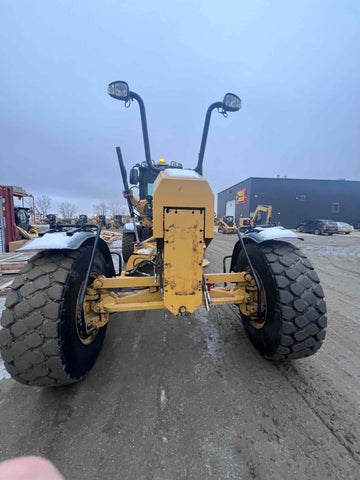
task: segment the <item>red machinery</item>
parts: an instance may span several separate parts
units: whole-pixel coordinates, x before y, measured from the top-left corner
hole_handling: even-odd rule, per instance
[[[15,213],[14,198],[15,197],[22,200],[22,204],[24,208],[24,197],[31,197],[33,205],[31,210],[34,216],[35,208],[34,197],[26,192],[23,188],[12,186],[0,186],[0,204],[1,208],[0,217],[0,252],[9,251],[9,243],[18,239],[18,231],[16,225]]]

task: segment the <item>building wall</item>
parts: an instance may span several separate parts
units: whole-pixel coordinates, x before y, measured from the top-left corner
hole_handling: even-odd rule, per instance
[[[356,225],[360,223],[360,181],[332,180],[317,180],[273,178],[260,178],[252,177],[218,194],[218,209],[219,215],[223,208],[223,199],[237,191],[247,188],[247,199],[244,204],[236,205],[235,219],[237,223],[241,215],[246,217],[253,212],[258,204],[265,204],[272,205],[273,209],[272,221],[277,222],[288,228],[295,228],[298,223],[309,218],[331,219],[337,221],[344,221]]]
[[[243,189],[246,189],[246,201],[242,203],[235,202],[235,218],[237,225],[240,216],[245,217],[249,217],[249,204],[251,196],[251,179],[247,179],[219,193],[218,192],[217,211],[217,216],[220,217],[224,216],[226,213],[226,202],[237,198],[237,192]]]

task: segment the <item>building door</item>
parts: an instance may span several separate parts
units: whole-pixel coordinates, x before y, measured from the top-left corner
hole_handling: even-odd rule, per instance
[[[233,216],[234,220],[235,218],[235,200],[231,200],[226,202],[226,216]]]
[[[4,198],[0,197],[0,253],[6,252],[5,251],[5,241],[4,222],[3,210],[2,207],[3,203],[3,199]]]

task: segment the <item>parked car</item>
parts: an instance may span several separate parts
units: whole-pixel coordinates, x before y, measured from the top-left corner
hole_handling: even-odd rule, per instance
[[[331,220],[311,219],[312,220],[307,220],[297,225],[296,229],[298,232],[309,233],[314,233],[315,235],[326,234],[324,233],[331,235],[338,232],[337,222]]]
[[[340,233],[349,234],[354,231],[354,227],[351,225],[345,222],[336,222],[338,227],[338,232]]]

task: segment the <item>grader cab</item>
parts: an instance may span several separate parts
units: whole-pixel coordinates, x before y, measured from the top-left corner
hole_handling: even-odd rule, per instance
[[[186,169],[180,164],[160,162],[156,165],[151,158],[144,103],[139,95],[131,91],[125,82],[112,82],[108,88],[108,94],[128,106],[134,101],[139,103],[146,160],[131,170],[130,183],[140,186],[140,199],[136,198],[128,184],[126,171],[120,148],[116,148],[130,214],[131,222],[124,226],[123,255],[126,265],[116,273],[109,248],[100,236],[100,225],[90,223],[53,225],[42,237],[29,242],[23,250],[38,250],[14,282],[7,300],[0,333],[0,348],[5,367],[14,379],[27,385],[56,386],[76,382],[85,377],[98,357],[112,313],[166,309],[181,319],[203,306],[209,311],[213,305],[236,304],[249,338],[262,355],[271,360],[286,360],[306,357],[318,351],[324,340],[326,323],[324,295],[317,275],[308,259],[291,241],[298,240],[298,235],[280,227],[256,228],[244,235],[237,229],[238,238],[231,255],[224,251],[223,272],[207,274],[203,268],[204,252],[211,242],[214,234],[213,216],[214,196],[208,183],[203,177],[203,161],[211,114],[216,109],[225,116],[240,109],[241,101],[236,95],[227,93],[222,101],[213,103],[207,110],[197,165],[194,169]],[[226,260],[231,257],[230,271],[226,271]]]

